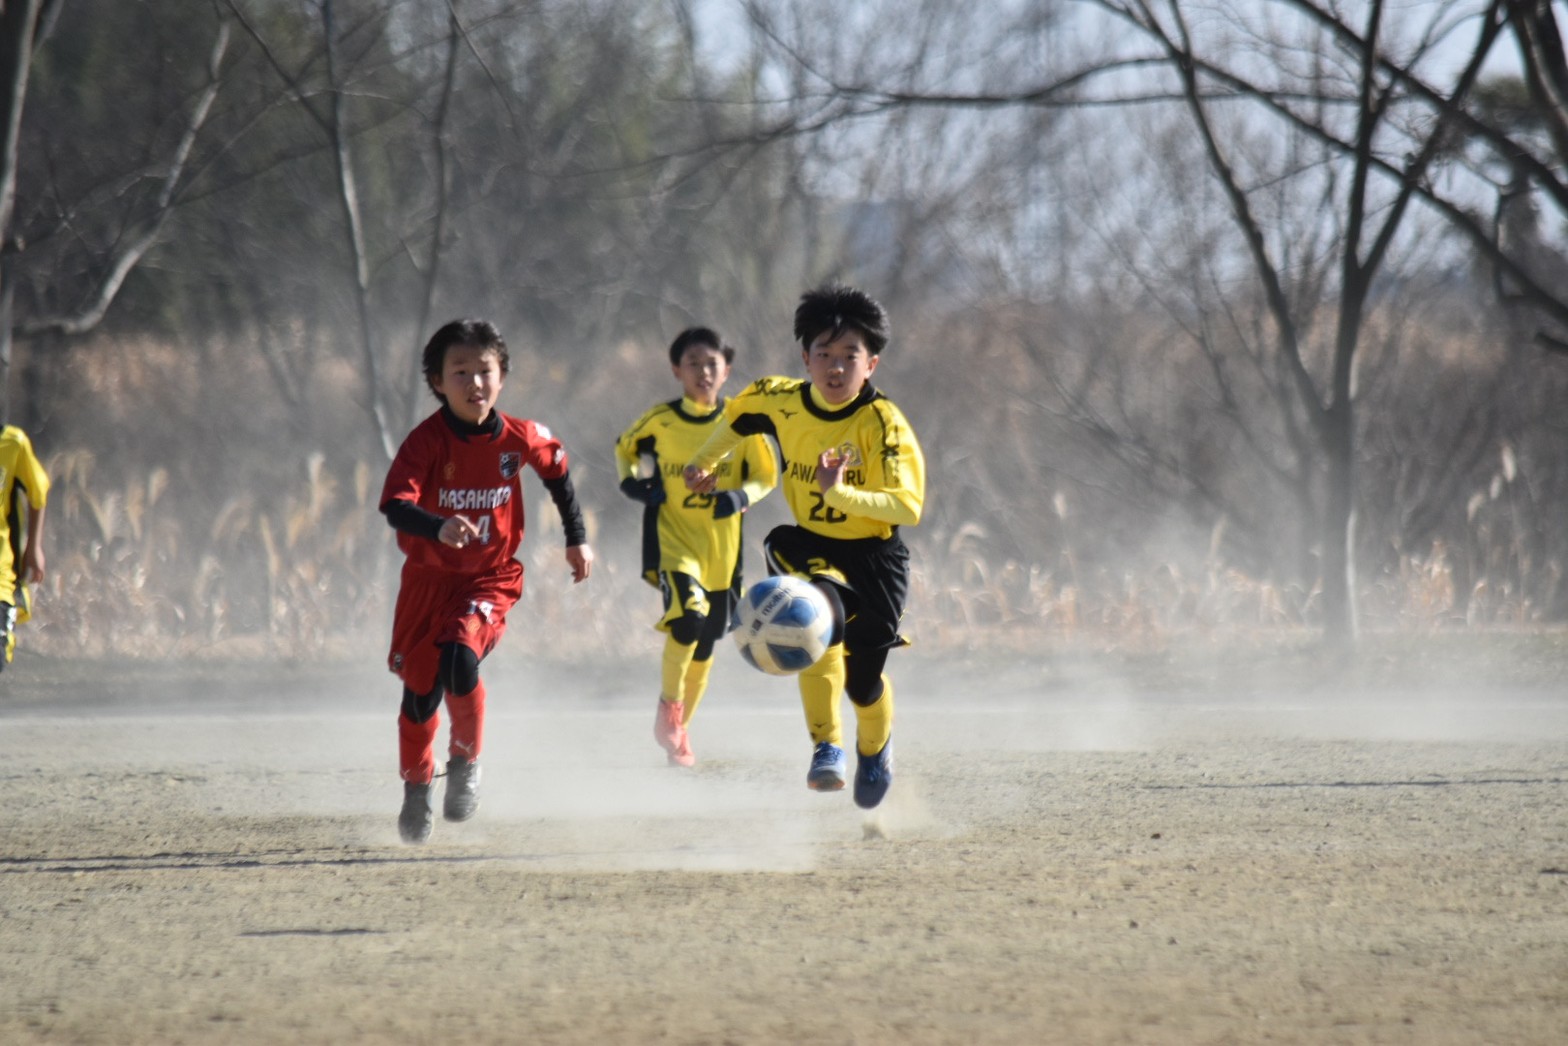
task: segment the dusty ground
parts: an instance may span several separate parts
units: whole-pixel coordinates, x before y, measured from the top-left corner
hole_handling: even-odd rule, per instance
[[[0,1043],[882,1043],[1561,1043],[1568,1040],[1568,696],[1557,667],[1511,680],[1433,672],[1418,682],[1318,677],[1286,689],[1245,674],[1169,679],[1025,662],[994,673],[907,656],[893,665],[899,681],[898,784],[877,819],[802,787],[808,749],[790,686],[725,663],[697,723],[698,770],[669,770],[649,738],[652,667],[569,679],[510,663],[486,666],[492,700],[483,810],[471,824],[438,824],[430,846],[399,845],[391,678],[363,671],[126,671],[19,660],[0,688]]]

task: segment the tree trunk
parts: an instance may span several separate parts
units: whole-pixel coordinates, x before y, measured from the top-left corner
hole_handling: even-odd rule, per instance
[[[338,78],[333,4],[329,0],[322,5],[324,47],[330,92],[330,117],[328,125],[338,180],[338,199],[344,216],[353,271],[353,287],[361,352],[366,370],[368,406],[380,445],[388,462],[395,457],[399,439],[392,426],[385,400],[385,387],[375,340],[370,299],[370,265],[351,153],[346,114],[346,93]]]
[[[1354,647],[1357,635],[1354,574],[1355,512],[1352,401],[1347,398],[1335,404],[1325,414],[1326,485],[1322,521],[1323,633],[1325,644],[1332,653],[1346,654]]]
[[[8,418],[8,396],[11,355],[11,327],[13,287],[9,257],[13,252],[11,225],[14,209],[18,143],[35,33],[44,0],[12,0],[0,4],[0,122],[0,212],[0,422]]]

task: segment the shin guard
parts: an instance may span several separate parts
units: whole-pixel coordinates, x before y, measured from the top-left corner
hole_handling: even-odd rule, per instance
[[[473,762],[478,759],[482,746],[486,693],[484,685],[480,681],[470,693],[459,695],[448,695],[446,700],[451,720],[449,755]]]
[[[817,663],[799,674],[799,688],[808,729],[814,744],[826,742],[842,746],[842,732],[839,705],[845,677],[844,645],[835,643]]]
[[[663,648],[661,664],[661,697],[667,701],[678,702],[683,699],[685,680],[691,666],[696,647],[696,643],[681,643],[672,636],[667,636]]]
[[[701,660],[693,660],[688,667],[683,683],[682,698],[684,707],[683,716],[683,725],[690,723],[699,704],[705,694],[713,665],[713,659]]]
[[[401,712],[398,719],[400,774],[404,781],[418,784],[427,783],[433,780],[435,765],[433,755],[433,746],[440,720],[439,714],[433,715],[423,722],[416,722]]]
[[[857,751],[863,756],[874,756],[885,746],[891,733],[894,708],[892,682],[887,676],[882,675],[882,694],[869,705],[854,704],[857,720]]]

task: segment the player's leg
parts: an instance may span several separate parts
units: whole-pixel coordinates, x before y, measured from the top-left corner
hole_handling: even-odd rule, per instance
[[[846,761],[843,747],[840,699],[846,682],[846,664],[844,640],[845,607],[838,585],[814,579],[813,583],[825,594],[833,613],[834,623],[829,648],[820,660],[800,674],[798,683],[803,711],[814,748],[807,778],[808,788],[819,791],[838,791],[846,785]]]
[[[434,743],[440,720],[439,709],[443,694],[439,685],[421,695],[405,686],[398,719],[400,774],[404,783],[404,802],[399,817],[399,832],[405,842],[422,843],[429,838],[433,820],[432,795],[435,764],[433,755]]]
[[[694,647],[693,658],[686,671],[682,686],[682,704],[683,714],[682,725],[688,729],[696,710],[707,690],[713,664],[713,645],[709,643],[706,650],[703,649],[704,644],[700,642]]]
[[[686,767],[694,765],[695,761],[685,724],[689,717],[685,695],[698,643],[707,625],[710,606],[706,590],[690,575],[679,572],[660,572],[660,588],[664,598],[664,614],[657,626],[667,634],[661,659],[661,685],[653,730],[655,741],[666,751],[669,764]]]
[[[486,692],[480,677],[479,665],[505,634],[507,614],[521,593],[521,565],[514,563],[495,573],[465,580],[453,592],[437,616],[438,677],[446,691],[451,723],[443,814],[448,821],[463,821],[474,815],[479,803],[480,765],[486,707]]]
[[[0,658],[0,671],[12,661],[16,644],[16,631],[17,611],[15,606],[8,602],[0,602],[0,644],[3,644],[3,658]]]
[[[898,631],[907,596],[908,574],[908,551],[901,541],[894,540],[881,548],[858,557],[845,567],[855,591],[857,612],[844,631],[847,656],[845,689],[857,716],[857,766],[854,794],[856,804],[867,809],[876,807],[885,796],[893,778],[893,750],[891,738],[894,715],[893,686],[883,670],[890,650],[905,643]]]
[[[683,725],[689,727],[698,706],[706,693],[713,665],[713,658],[718,643],[730,629],[738,599],[739,583],[727,590],[708,594],[708,611],[704,621],[682,684]]]
[[[891,739],[894,710],[893,687],[891,681],[883,672],[888,648],[854,652],[846,658],[846,691],[857,716],[857,765],[854,793],[855,802],[863,808],[872,809],[881,802],[890,786],[893,774],[893,753]]]
[[[7,535],[0,535],[0,629],[4,630],[0,638],[0,670],[12,661],[16,645],[16,627],[19,622],[27,620],[28,614],[18,612],[27,608],[26,587],[17,574],[16,565],[19,561],[21,553],[18,543],[19,535],[14,524]],[[20,497],[21,490],[19,484],[12,494]],[[0,518],[0,525],[4,525],[4,520]]]
[[[478,760],[482,746],[486,694],[479,672],[479,654],[465,643],[442,644],[438,675],[445,690],[451,722],[443,815],[448,821],[465,821],[478,809],[480,774]]]
[[[405,575],[395,602],[388,668],[402,680],[403,691],[398,718],[399,767],[404,789],[403,805],[399,818],[400,833],[406,842],[420,843],[428,839],[432,824],[431,803],[435,768],[434,745],[440,722],[439,710],[445,693],[438,679],[440,650],[438,632],[448,616],[444,608],[453,598],[449,586]]]
[[[695,649],[695,642],[682,642],[674,631],[666,635],[661,658],[661,683],[653,729],[655,742],[666,752],[670,765],[692,766],[695,761],[685,726],[685,708],[683,693],[686,679],[690,672]]]
[[[831,562],[831,546],[800,527],[786,524],[770,530],[763,543],[770,574],[787,574],[808,579],[824,593],[833,612],[834,624],[829,649],[819,661],[799,674],[798,683],[804,716],[814,748],[807,778],[808,788],[820,791],[837,791],[845,787],[846,769],[839,704],[845,681],[845,623],[849,617],[845,599],[853,595],[843,584],[843,575]]]

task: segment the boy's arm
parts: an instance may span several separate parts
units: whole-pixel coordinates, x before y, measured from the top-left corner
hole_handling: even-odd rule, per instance
[[[541,480],[549,493],[560,515],[565,535],[565,542],[568,548],[587,545],[586,528],[581,510],[577,502],[573,485],[568,471],[558,476]]]
[[[565,556],[575,584],[588,579],[595,556],[587,542],[586,529],[581,510],[578,505],[569,472],[563,470],[559,476],[542,479],[543,484],[549,493],[561,517],[566,544]]]
[[[614,450],[614,456],[619,480],[623,481],[629,478],[634,478],[639,462],[639,453],[637,435],[642,427],[642,420],[640,420],[617,439]]]
[[[787,387],[787,382],[777,378],[761,378],[725,405],[723,421],[696,452],[683,471],[687,487],[692,491],[711,494],[717,488],[714,470],[719,462],[748,436],[773,433],[773,421],[766,410],[766,396]]]
[[[661,476],[638,477],[636,473],[642,453],[653,453],[654,438],[650,436],[638,438],[638,433],[643,429],[640,421],[618,439],[615,449],[615,457],[621,492],[631,499],[651,506],[661,504],[667,499]]]
[[[689,487],[692,481],[691,477],[694,470],[698,473],[711,479],[713,470],[721,460],[735,448],[746,436],[736,431],[731,423],[727,421],[720,425],[695,453],[686,470]]]
[[[764,437],[757,437],[746,444],[743,455],[745,478],[740,489],[746,494],[749,505],[758,502],[777,486],[779,477],[778,458],[771,441]]]
[[[908,490],[864,490],[840,484],[824,490],[824,503],[842,512],[873,519],[895,525],[913,526],[919,522],[921,515],[921,502]]]
[[[770,443],[761,438],[753,438],[744,444],[738,453],[742,482],[733,490],[714,491],[714,519],[722,519],[745,510],[766,496],[777,484],[778,471],[777,462]]]
[[[461,514],[445,517],[433,513],[406,499],[393,499],[384,504],[381,510],[395,530],[457,548],[465,547],[470,540],[479,536],[479,530],[471,520]]]
[[[825,504],[840,511],[896,525],[916,525],[921,518],[924,498],[924,458],[911,430],[895,427],[881,470],[883,486],[870,488],[853,487],[840,482],[847,462],[837,456],[833,450],[824,451],[818,462],[817,479]]]
[[[18,577],[31,578],[33,582],[43,581],[45,566],[43,539],[46,504],[51,484],[48,475],[25,434],[20,434],[21,451],[16,462],[17,480],[23,487],[28,510],[27,534]]]
[[[43,550],[43,532],[46,506],[41,504],[36,506],[29,505],[29,513],[26,540],[22,556],[20,576],[35,584],[43,581],[45,574],[45,558]]]
[[[400,499],[392,499],[382,506],[381,511],[391,525],[396,531],[431,540],[439,540],[438,536],[442,526],[446,522],[446,518],[429,511],[411,501]]]

